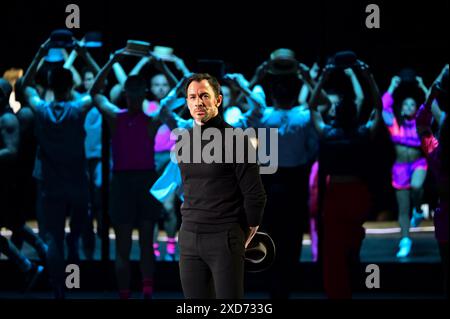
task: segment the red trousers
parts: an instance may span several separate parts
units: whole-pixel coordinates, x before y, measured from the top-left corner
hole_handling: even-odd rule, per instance
[[[331,182],[328,184],[324,199],[323,223],[324,221],[323,238],[323,271],[325,290],[328,298],[336,299],[351,298],[351,267],[354,262],[359,262],[359,254],[362,242],[365,236],[365,231],[362,226],[366,219],[368,212],[370,200],[370,195],[367,186],[364,182],[355,181],[347,182]]]

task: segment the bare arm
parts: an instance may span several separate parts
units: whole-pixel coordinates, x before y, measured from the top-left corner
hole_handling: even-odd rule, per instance
[[[326,126],[321,114],[318,109],[320,92],[322,91],[323,86],[329,75],[329,73],[333,68],[333,66],[327,66],[322,73],[313,91],[312,95],[310,99],[309,105],[312,123],[319,136],[322,137]]]
[[[416,79],[418,87],[423,91],[425,95],[427,95],[429,90],[424,83],[423,79],[421,78],[423,77],[417,76],[416,75]]]
[[[306,81],[305,81],[302,86],[299,94],[298,101],[300,105],[304,105],[308,103],[308,98],[312,90],[315,86],[315,82],[312,86],[311,83],[306,83]],[[317,78],[319,74],[319,65],[315,62],[312,67],[309,70],[309,78],[314,81],[316,81]],[[301,74],[298,75],[301,76]]]
[[[355,103],[357,111],[357,117],[359,120],[359,117],[361,112],[361,108],[364,101],[364,94],[360,83],[353,69],[349,68],[344,70],[345,74],[348,76],[351,81],[353,89],[355,96]]]
[[[121,64],[119,62],[115,62],[113,65],[113,68],[114,74],[119,84],[122,86],[124,85],[127,78],[127,75]]]
[[[190,74],[191,74],[190,70],[187,68],[183,60],[180,58],[176,56],[173,56],[173,58],[175,66],[183,75],[185,77]]]
[[[171,110],[174,104],[179,102],[182,95],[182,91],[186,80],[189,76],[187,73],[168,94],[167,96],[160,101],[161,108],[158,116],[161,121],[165,124],[172,130],[179,127],[186,127],[189,125],[187,120],[185,120],[177,114]]]
[[[42,101],[37,91],[34,87],[28,86],[26,87],[25,87],[23,92],[25,100],[27,104],[33,112],[36,112],[37,106],[42,103]]]
[[[82,84],[82,80],[80,74],[77,69],[73,66],[73,64],[75,60],[78,55],[77,51],[75,49],[71,51],[70,55],[69,56],[66,50],[67,49],[62,49],[64,60],[65,62],[63,67],[71,71],[73,76],[74,84],[77,87],[81,85]]]
[[[383,107],[382,101],[378,86],[375,80],[373,75],[370,71],[368,66],[364,63],[360,65],[363,77],[367,79],[369,84],[369,97],[371,105],[373,105],[374,108],[368,121],[365,126],[370,130],[372,137],[375,133],[376,129],[378,126],[381,118],[381,114]]]
[[[150,62],[151,58],[150,56],[145,56],[141,58],[141,59],[130,72],[129,75],[138,75],[142,69],[146,64]]]
[[[239,90],[246,98],[252,105],[254,107],[262,107],[266,105],[265,101],[261,100],[261,98],[252,92],[249,87],[249,82],[245,79],[243,75],[238,73],[235,73],[231,74],[225,74],[224,79],[229,81],[236,86]]]
[[[104,88],[105,82],[110,71],[114,64],[118,62],[118,60],[123,56],[121,55],[124,51],[124,49],[123,49],[116,51],[110,58],[110,59],[99,72],[96,77],[94,83],[91,88],[89,92],[92,97],[93,97],[97,94]]]
[[[85,46],[83,41],[82,41],[77,44],[77,45],[75,49],[79,56],[82,57],[90,71],[92,71],[94,75],[97,75],[100,71],[100,67],[89,52]]]
[[[94,94],[96,95],[92,96],[93,102],[102,115],[104,116],[109,126],[112,133],[115,131],[117,115],[120,111],[120,108],[115,105],[109,101],[107,97],[101,94]]]
[[[431,99],[432,100],[431,105],[431,111],[435,120],[437,123],[441,123],[442,119],[443,113],[439,106],[434,100],[437,95],[436,93],[434,97],[430,97],[431,93],[432,92],[427,92],[427,101],[425,101],[429,104]],[[439,88],[442,82],[442,79],[445,73],[449,71],[449,66],[450,65],[446,64],[434,82],[434,85],[436,85],[436,88]]]
[[[269,62],[265,61],[260,65],[258,66],[256,70],[254,75],[250,81],[248,87],[250,90],[265,77],[268,71],[268,63]],[[242,91],[236,99],[236,103],[238,103],[239,104],[244,96],[245,95]]]
[[[317,84],[315,80],[311,75],[315,76],[319,73],[314,74],[307,66],[301,63],[299,63],[298,74],[299,78],[304,81],[304,85],[308,88],[308,91],[313,92],[313,91]],[[319,103],[318,109],[321,113],[322,112],[330,107],[331,103],[329,99],[327,94],[323,88],[321,88],[321,89],[318,93],[317,100],[318,105]]]
[[[393,95],[396,89],[397,89],[401,82],[401,78],[398,76],[394,76],[391,81],[390,85],[387,91],[391,96]]]

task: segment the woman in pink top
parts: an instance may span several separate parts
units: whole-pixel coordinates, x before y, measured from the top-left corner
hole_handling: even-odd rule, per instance
[[[159,219],[163,222],[164,228],[167,234],[166,253],[164,257],[166,261],[176,261],[176,237],[178,222],[176,212],[175,196],[172,194],[162,203],[164,210]],[[158,129],[155,139],[154,149],[156,170],[159,177],[170,160],[170,152],[175,143],[175,139],[171,139],[171,130],[167,125],[163,124]],[[169,92],[171,88],[167,76],[159,72],[150,79],[150,91],[155,100],[147,101],[144,102],[144,113],[150,116],[154,116],[158,114],[160,110],[160,102]],[[157,260],[161,260],[161,254],[159,244],[157,240],[158,228],[156,226],[153,247],[155,256]],[[157,226],[160,224],[156,222]]]
[[[415,114],[416,114],[418,107],[417,101],[411,97],[406,97],[401,104],[401,117],[398,121],[394,114],[394,92],[402,82],[400,76],[394,76],[391,81],[388,91],[382,96],[383,106],[383,119],[389,130],[392,140],[395,145],[396,155],[396,161],[392,169],[392,185],[396,190],[396,194],[399,212],[399,222],[401,230],[401,238],[397,255],[398,258],[403,258],[408,256],[411,250],[412,242],[409,236],[409,230],[410,226],[417,227],[422,215],[420,209],[423,190],[423,184],[425,180],[427,171],[427,162],[421,150],[421,142],[416,130]],[[420,77],[416,77],[419,87],[426,92],[427,91]],[[411,205],[413,212],[413,216],[410,223],[410,219]]]
[[[140,261],[143,283],[142,288],[143,298],[152,298],[153,286],[154,258],[152,249],[154,225],[161,209],[159,204],[153,197],[148,195],[148,191],[155,181],[157,177],[154,160],[154,146],[156,133],[160,124],[155,117],[151,118],[144,113],[142,107],[146,92],[146,83],[144,79],[138,76],[129,76],[124,84],[127,109],[122,109],[111,103],[107,97],[98,93],[114,63],[124,54],[125,50],[119,50],[111,58],[98,75],[92,89],[91,93],[95,100],[95,104],[105,118],[111,131],[113,167],[111,190],[110,216],[116,237],[116,256],[115,265],[120,299],[127,299],[131,296],[130,285],[130,264],[129,259],[132,243],[132,232],[135,227],[139,229]]]

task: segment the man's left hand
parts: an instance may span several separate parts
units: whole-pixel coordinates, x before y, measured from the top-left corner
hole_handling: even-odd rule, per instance
[[[245,244],[245,248],[247,248],[247,247],[255,235],[259,227],[260,226],[252,226],[254,227],[249,227],[249,234],[248,232],[247,238]]]

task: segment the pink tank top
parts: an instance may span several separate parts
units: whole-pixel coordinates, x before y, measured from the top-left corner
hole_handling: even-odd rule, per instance
[[[116,129],[112,138],[113,171],[136,170],[152,170],[155,168],[154,163],[154,137],[149,137],[149,124],[150,118],[143,113],[142,112],[131,116],[127,110],[121,110],[121,112],[117,114]]]
[[[159,128],[156,134],[155,139],[154,151],[157,153],[171,151],[174,146],[176,142],[176,138],[171,138],[171,130],[167,125],[163,124]],[[160,110],[160,104],[156,101],[149,101],[144,109],[144,113],[151,117],[155,116]]]

